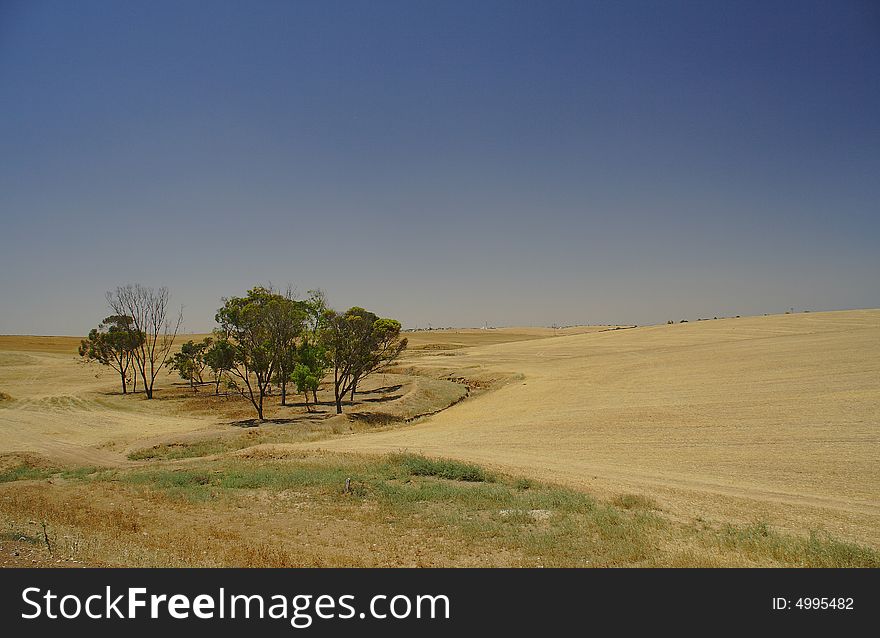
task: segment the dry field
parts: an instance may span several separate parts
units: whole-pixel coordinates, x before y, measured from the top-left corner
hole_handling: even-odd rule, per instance
[[[761,517],[792,531],[819,528],[880,548],[880,310],[864,310],[702,321],[476,347],[458,352],[454,363],[459,370],[523,376],[493,392],[468,400],[416,427],[319,444],[321,448],[384,452],[400,449],[454,457],[607,495],[622,491],[646,492],[684,520],[702,518],[746,521]],[[448,368],[448,356],[420,357],[419,367]]]
[[[268,423],[251,428],[249,407],[240,399],[213,396],[207,387],[195,395],[163,371],[156,401],[118,394],[114,373],[76,362],[77,338],[0,336],[0,564],[226,565],[877,565],[880,533],[880,310],[866,310],[718,320],[650,327],[515,328],[408,332],[412,349],[395,369],[372,379],[345,417],[334,416],[325,390],[318,415],[309,415],[302,404],[271,408]],[[347,477],[354,478],[352,493],[341,490]]]

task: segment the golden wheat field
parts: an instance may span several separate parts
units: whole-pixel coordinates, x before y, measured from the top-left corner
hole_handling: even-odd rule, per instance
[[[746,519],[759,513],[785,526],[802,529],[822,525],[845,536],[880,544],[880,310],[864,310],[701,321],[472,348],[457,355],[457,368],[522,375],[496,391],[463,403],[417,427],[320,445],[327,448],[367,451],[407,449],[471,460],[603,493],[624,489],[648,492],[682,516],[705,514]],[[448,367],[448,357],[421,358],[421,366]]]
[[[195,393],[163,371],[155,401],[119,394],[114,373],[77,362],[77,338],[0,337],[0,518],[4,564],[225,565],[875,565],[880,536],[880,309],[724,319],[645,327],[518,328],[413,332],[407,354],[394,368],[373,377],[342,417],[333,414],[326,388],[317,414],[307,414],[303,404],[271,407],[265,424],[248,428],[249,407],[236,397],[214,396],[207,387]],[[53,553],[44,552],[37,522],[47,523]],[[354,491],[342,493],[344,478],[353,478]]]

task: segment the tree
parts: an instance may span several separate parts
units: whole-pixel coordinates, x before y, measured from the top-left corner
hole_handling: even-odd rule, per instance
[[[327,320],[327,306],[325,293],[319,289],[309,291],[309,297],[302,302],[305,313],[305,331],[310,336],[312,341],[317,342],[319,335]]]
[[[97,328],[91,330],[87,338],[82,340],[78,350],[81,357],[110,367],[120,374],[122,393],[127,394],[127,376],[133,360],[133,353],[143,340],[143,334],[131,330],[132,318],[127,316],[115,315],[104,319]]]
[[[325,293],[319,289],[309,291],[309,297],[300,303],[304,313],[304,329],[300,345],[296,348],[295,363],[291,379],[296,384],[297,392],[304,393],[307,411],[311,411],[308,392],[311,392],[314,404],[318,404],[317,393],[319,387],[329,368],[329,361],[326,347],[320,342],[320,333],[326,322],[327,307]]]
[[[192,340],[185,342],[182,346],[180,351],[176,353],[171,357],[166,365],[172,370],[178,371],[180,377],[190,382],[190,387],[195,391],[195,382],[203,383],[202,373],[207,364],[205,360],[205,354],[208,348],[212,345],[213,340],[211,337],[207,337],[201,341],[197,343]]]
[[[168,318],[170,295],[168,289],[163,287],[157,290],[135,284],[118,287],[115,291],[107,293],[107,300],[116,315],[129,317],[131,321],[126,329],[133,339],[138,339],[138,343],[132,352],[135,365],[142,378],[147,399],[153,399],[153,388],[156,376],[164,365],[172,347],[182,321],[182,308],[172,326]]]
[[[204,360],[208,367],[212,370],[215,380],[215,394],[219,394],[219,389],[223,373],[231,370],[235,364],[236,348],[225,336],[221,335],[218,330],[218,337],[210,347],[204,352]]]
[[[370,374],[382,369],[399,357],[399,356],[407,346],[408,340],[400,338],[401,324],[396,320],[384,318],[374,320],[368,343],[363,349],[363,354],[359,364],[355,369],[351,387],[351,401],[353,401],[359,381]]]
[[[317,404],[317,391],[329,367],[329,362],[326,348],[318,342],[312,342],[306,337],[297,349],[296,363],[291,378],[295,384],[298,392],[304,394],[307,412],[313,411],[309,402],[309,393],[311,392],[314,404]]]
[[[352,307],[342,315],[329,309],[325,314],[324,326],[321,331],[321,342],[326,347],[334,372],[334,389],[337,413],[342,413],[342,400],[346,395],[350,395],[352,402],[359,382],[369,375],[385,367],[397,358],[407,346],[407,338],[400,339],[401,324],[395,320],[379,318],[374,314],[359,307]]]
[[[229,371],[243,381],[245,388],[238,390],[252,402],[260,421],[264,418],[263,404],[270,383],[275,378],[279,367],[287,363],[285,356],[290,349],[295,348],[295,342],[302,329],[303,311],[299,304],[289,296],[279,294],[270,288],[256,287],[248,291],[247,297],[233,297],[225,299],[223,307],[218,310],[216,317],[223,333],[227,335],[235,350],[234,364]]]
[[[296,341],[303,333],[306,316],[305,306],[302,302],[294,300],[289,288],[285,295],[276,295],[276,301],[268,307],[267,318],[269,322],[269,330],[272,341],[272,349],[275,360],[273,381],[277,382],[281,390],[281,406],[286,405],[287,387],[296,364]]]

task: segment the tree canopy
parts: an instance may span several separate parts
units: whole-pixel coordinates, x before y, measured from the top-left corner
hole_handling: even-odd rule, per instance
[[[234,348],[234,365],[229,371],[245,384],[240,390],[251,402],[257,412],[259,421],[263,419],[263,404],[270,384],[279,369],[285,364],[282,360],[290,348],[295,346],[295,339],[301,332],[305,314],[299,304],[289,296],[279,294],[270,288],[256,287],[248,291],[247,297],[231,297],[224,300],[224,305],[216,313],[216,321]]]
[[[79,355],[86,360],[93,361],[110,367],[120,374],[122,393],[127,394],[128,371],[132,366],[134,354],[146,338],[142,333],[134,329],[132,318],[124,315],[114,315],[104,319],[98,326],[90,331],[88,337],[82,340],[78,349]]]
[[[326,347],[334,372],[334,390],[337,413],[342,413],[342,401],[347,394],[352,402],[359,382],[370,374],[382,369],[395,360],[407,346],[407,339],[400,337],[401,325],[397,320],[382,318],[360,307],[353,307],[341,314],[331,310],[326,311],[324,325],[321,331],[321,342]]]
[[[180,351],[171,356],[166,365],[172,370],[176,370],[182,379],[189,381],[191,388],[195,390],[195,383],[203,383],[202,375],[207,364],[205,360],[206,351],[211,347],[213,340],[210,336],[199,342],[189,340],[182,345]]]

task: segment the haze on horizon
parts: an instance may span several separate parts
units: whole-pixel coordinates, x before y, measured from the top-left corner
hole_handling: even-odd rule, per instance
[[[359,304],[411,327],[660,323],[675,319],[880,306],[880,8],[873,2],[296,2],[4,2],[0,14],[0,334],[84,334],[106,315],[104,292],[130,281],[171,288],[174,303],[184,305],[186,331],[209,331],[221,297],[243,293],[254,284],[293,285],[301,294],[320,286],[339,309]]]

